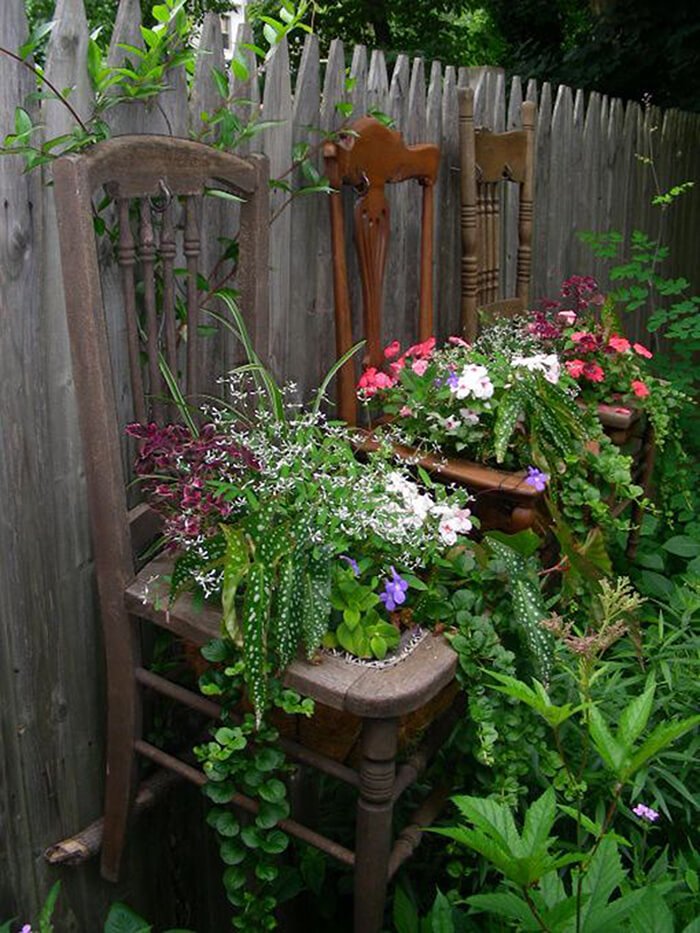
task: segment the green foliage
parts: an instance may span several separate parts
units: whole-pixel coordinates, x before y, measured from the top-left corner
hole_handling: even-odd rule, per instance
[[[545,682],[550,678],[552,662],[552,645],[551,638],[541,624],[548,614],[537,578],[537,572],[531,560],[522,556],[498,538],[487,536],[490,547],[494,554],[504,565],[512,598],[516,624],[522,627],[536,671]]]
[[[656,106],[698,111],[700,100],[693,78],[697,64],[698,17],[695,0],[681,0],[668,8],[654,0],[621,0],[594,4],[578,0],[520,0],[516,4],[504,0],[486,0],[483,4],[504,47],[498,62],[512,73],[608,94],[612,97],[641,100],[650,98]]]
[[[477,65],[501,63],[503,41],[494,26],[486,4],[473,4],[458,0],[440,0],[436,3],[416,2],[405,0],[336,0],[316,3],[313,26],[326,50],[333,38],[341,38],[346,44],[359,43],[382,49],[392,57],[401,52],[439,59],[447,64]],[[249,5],[256,19],[262,14],[275,14],[279,5],[278,0],[255,0]]]
[[[105,923],[103,933],[149,933],[153,930],[152,926],[127,905],[121,902],[115,902],[110,908]],[[162,933],[193,933],[191,931],[179,928],[166,930]]]
[[[202,676],[200,684],[203,693],[220,697],[222,706],[221,725],[214,730],[209,741],[194,749],[208,780],[203,791],[215,805],[208,814],[207,821],[218,835],[221,859],[226,866],[223,876],[227,897],[236,910],[233,920],[235,929],[257,931],[276,928],[274,913],[278,902],[290,889],[290,869],[279,866],[279,855],[287,849],[290,837],[277,826],[290,814],[285,777],[289,769],[278,742],[279,734],[275,728],[259,721],[251,713],[241,713],[241,702],[247,691],[249,660],[241,661],[234,647],[228,641],[218,640],[209,644],[202,653],[214,666]],[[289,715],[312,716],[313,703],[282,687],[277,680],[266,680],[264,703]],[[256,810],[253,822],[242,821],[233,806],[239,793],[254,801]],[[262,583],[255,583],[251,592],[257,592]]]

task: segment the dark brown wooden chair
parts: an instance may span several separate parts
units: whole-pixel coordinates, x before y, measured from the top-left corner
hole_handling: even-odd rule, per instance
[[[52,861],[81,861],[102,845],[102,875],[116,881],[130,817],[152,791],[154,782],[137,794],[137,755],[200,786],[206,781],[201,770],[144,740],[141,730],[141,693],[146,688],[213,719],[219,714],[215,703],[148,669],[141,657],[141,625],[151,622],[199,646],[220,633],[220,614],[210,609],[196,611],[187,597],[180,598],[166,615],[166,575],[173,563],[163,555],[140,567],[137,556],[159,528],[155,514],[144,504],[127,507],[123,421],[171,420],[157,359],[162,352],[173,373],[185,368],[184,390],[193,401],[207,373],[200,372],[198,260],[201,248],[200,215],[206,186],[224,189],[241,198],[237,279],[241,306],[256,348],[267,344],[268,176],[266,160],[258,155],[245,160],[187,140],[142,136],[114,138],[82,154],[66,156],[55,163],[54,178],[67,313],[85,462],[93,548],[107,663],[107,750],[104,819],[51,850]],[[439,796],[430,797],[391,847],[393,803],[422,770],[431,752],[444,741],[452,720],[442,717],[420,748],[399,767],[396,762],[399,730],[408,715],[427,708],[454,690],[456,657],[442,638],[429,635],[397,666],[378,670],[328,656],[320,665],[294,661],[286,675],[286,683],[324,706],[355,718],[360,736],[359,764],[355,769],[319,753],[293,738],[282,739],[285,752],[295,761],[351,783],[358,791],[356,844],[353,852],[293,819],[283,821],[283,828],[355,869],[355,931],[373,933],[381,928],[387,880],[416,847],[422,828],[434,818]],[[123,323],[115,327],[104,304],[93,218],[93,198],[104,190],[114,199],[118,223],[117,258],[123,295]],[[118,415],[112,360],[128,359],[132,405],[127,417]],[[175,262],[181,253],[187,269],[183,299],[176,300]],[[177,332],[186,329],[186,365],[180,366]],[[255,813],[255,801],[239,794],[233,804]]]
[[[530,296],[534,178],[534,145],[535,105],[530,101],[522,103],[522,130],[498,133],[474,126],[474,91],[470,88],[458,88],[459,111],[461,231],[462,253],[461,280],[461,320],[464,337],[472,342],[477,333],[480,314],[492,319],[501,315],[512,315],[526,310]],[[505,184],[518,186],[519,191],[517,268],[516,273],[516,296],[501,297],[501,261],[503,251],[501,213],[501,190]]]
[[[399,133],[388,128],[374,118],[364,117],[354,123],[338,141],[326,144],[324,151],[326,173],[335,191],[330,197],[332,250],[337,356],[342,356],[360,336],[366,339],[365,365],[380,367],[384,361],[381,342],[383,301],[387,255],[390,247],[390,218],[385,186],[415,179],[422,187],[419,312],[416,335],[421,342],[434,334],[432,259],[433,255],[433,192],[439,166],[439,148],[431,144],[406,145]],[[496,470],[463,459],[423,456],[418,463],[443,478],[465,486],[477,495],[477,511],[485,528],[496,528],[514,532],[533,525],[537,521],[542,495],[525,483],[526,474]],[[362,291],[362,330],[353,335],[353,317],[350,294],[342,185],[351,185],[357,195],[354,210],[354,234]],[[354,363],[350,360],[340,371],[337,390],[337,405],[340,416],[350,424],[357,424],[358,404]],[[397,453],[415,461],[416,451],[397,447]]]

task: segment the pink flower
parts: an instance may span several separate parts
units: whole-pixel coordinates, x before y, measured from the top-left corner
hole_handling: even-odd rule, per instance
[[[412,369],[415,374],[419,376],[423,376],[427,369],[429,364],[426,359],[416,359],[412,365]]]
[[[389,364],[389,368],[392,376],[395,380],[397,379],[399,374],[405,365],[405,357],[403,356],[397,360]]]
[[[387,360],[397,356],[400,351],[400,344],[398,340],[394,340],[384,348],[384,356]]]
[[[595,363],[586,363],[582,373],[585,378],[592,382],[602,382],[606,376],[601,366]]]
[[[650,395],[650,390],[644,382],[640,380],[633,380],[631,383],[631,387],[633,392],[636,396],[640,398],[644,398]]]
[[[357,386],[358,393],[367,398],[373,397],[378,390],[389,388],[395,383],[390,376],[378,370],[374,367],[370,367],[363,372]]]
[[[413,345],[406,350],[404,356],[406,357],[410,356],[418,358],[428,358],[432,355],[436,342],[435,337],[431,337],[420,343]]]
[[[582,374],[586,364],[583,360],[577,358],[577,359],[566,361],[565,366],[570,376],[575,379],[579,379]]]
[[[569,326],[573,325],[577,318],[576,312],[572,310],[564,310],[558,312],[556,316],[559,321]]]
[[[650,359],[654,356],[651,351],[650,351],[644,346],[638,343],[633,343],[633,350],[639,355],[645,358]]]
[[[576,344],[580,352],[592,352],[599,348],[599,340],[594,334],[584,331],[572,333],[571,337],[572,341]]]
[[[448,338],[448,342],[456,346],[467,348],[470,346],[464,339],[458,336],[451,336]]]
[[[399,411],[398,413],[400,417],[409,417],[413,415],[412,409],[408,406],[404,405]]]
[[[608,347],[611,348],[617,352],[622,353],[629,351],[631,344],[627,339],[619,335],[615,334],[609,338]]]

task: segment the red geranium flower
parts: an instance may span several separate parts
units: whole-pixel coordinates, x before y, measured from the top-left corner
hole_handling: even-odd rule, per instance
[[[626,338],[616,334],[614,334],[609,338],[608,347],[620,353],[627,352],[630,348],[631,344]]]
[[[650,395],[650,391],[647,385],[643,381],[639,380],[633,380],[631,383],[631,387],[633,392],[636,396],[640,398],[644,398]]]
[[[638,343],[633,343],[633,350],[639,355],[647,359],[651,359],[653,355],[645,346]]]
[[[582,376],[592,382],[602,382],[606,376],[601,366],[595,363],[586,363],[583,369]]]
[[[586,365],[584,361],[580,359],[573,359],[575,360],[566,361],[565,365],[568,372],[574,379],[578,379],[581,376]]]

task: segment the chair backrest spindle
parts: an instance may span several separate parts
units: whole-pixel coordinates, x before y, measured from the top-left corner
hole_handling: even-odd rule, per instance
[[[529,298],[531,270],[534,176],[534,131],[535,105],[529,101],[522,104],[522,130],[498,133],[474,126],[474,91],[470,88],[458,88],[461,174],[460,190],[462,255],[461,270],[461,301],[462,329],[467,340],[474,340],[478,329],[478,312],[484,309],[489,315],[510,314],[526,308]],[[517,225],[518,245],[516,268],[516,297],[501,298],[501,258],[503,222],[501,211],[501,188],[503,183],[518,184],[519,208]]]

